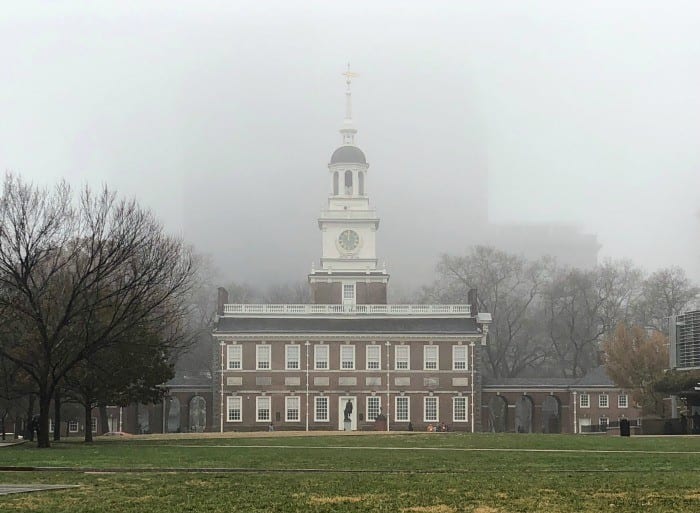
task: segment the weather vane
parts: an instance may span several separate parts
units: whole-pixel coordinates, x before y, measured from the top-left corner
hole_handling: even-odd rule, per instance
[[[346,77],[346,84],[350,85],[352,78],[359,76],[357,73],[351,71],[350,68],[350,64],[348,61],[347,67],[347,71],[341,74]]]

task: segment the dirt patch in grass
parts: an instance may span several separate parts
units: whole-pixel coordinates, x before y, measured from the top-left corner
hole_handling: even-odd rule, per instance
[[[700,493],[692,493],[690,494],[683,495],[684,499],[691,500],[700,500]]]
[[[350,503],[354,503],[361,502],[367,498],[363,496],[333,496],[331,497],[311,497],[309,500],[310,503],[315,504],[329,504]]]
[[[481,507],[476,507],[473,511],[473,513],[498,513],[499,511],[498,509],[487,506],[479,506]]]
[[[593,497],[600,498],[624,498],[628,496],[627,492],[598,492],[593,494]]]
[[[420,506],[405,508],[401,510],[404,513],[454,513],[457,511],[455,509],[449,506],[442,504],[438,505],[430,506]]]

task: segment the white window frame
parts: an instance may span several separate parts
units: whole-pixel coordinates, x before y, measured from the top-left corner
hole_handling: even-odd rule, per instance
[[[458,396],[452,398],[453,402],[453,409],[452,407],[453,415],[453,422],[468,422],[468,396]],[[457,418],[457,402],[464,402],[464,418]]]
[[[599,416],[598,425],[602,427],[604,424],[607,431],[608,427],[609,429],[610,422],[609,418],[605,416],[601,416],[600,418]]]
[[[619,394],[618,397],[618,408],[628,408],[629,403],[629,399],[627,394]]]
[[[381,396],[366,396],[366,420],[369,422],[374,422],[376,418],[382,411],[382,407]],[[375,408],[371,408],[370,405],[371,402],[377,402],[378,404],[376,409],[377,413],[373,418],[370,414],[370,410]]]
[[[227,370],[241,370],[243,366],[242,365],[242,345],[236,344],[229,344],[227,347]],[[237,359],[232,353],[236,351],[238,352]]]
[[[97,433],[97,417],[91,417],[91,429],[92,433]]]
[[[410,422],[410,397],[406,396],[395,396],[395,406],[394,411],[395,415],[394,420],[396,422]],[[399,418],[399,410],[398,403],[404,401],[406,402],[406,418]]]
[[[609,400],[609,395],[607,394],[599,394],[599,402],[598,407],[601,408],[609,408],[610,401]]]
[[[256,370],[271,370],[271,362],[272,358],[271,349],[271,344],[256,344]],[[267,348],[268,354],[267,366],[261,366],[261,363],[266,363],[261,360],[260,354],[261,348]]]
[[[582,408],[590,408],[590,395],[587,393],[583,392],[579,394],[579,407]],[[585,402],[584,400],[585,397]]]
[[[301,349],[299,344],[286,344],[285,347],[285,370],[300,370],[301,360]],[[295,367],[290,366],[290,363],[293,363],[295,361],[290,359],[289,350],[295,348],[297,352],[296,365]]]
[[[355,304],[356,300],[356,287],[354,283],[344,283],[342,286],[342,300],[343,304]],[[349,290],[352,294],[346,294]]]
[[[330,401],[328,396],[316,396],[314,399],[314,422],[329,422],[330,417],[329,410]],[[325,402],[325,418],[318,416],[319,410],[319,402]]]
[[[439,422],[440,415],[439,414],[439,398],[436,396],[424,396],[423,401],[423,422]],[[434,418],[428,416],[428,403],[434,403],[435,407],[435,414]]]
[[[235,422],[237,423],[242,422],[242,396],[227,396],[226,422]],[[238,410],[238,419],[232,418],[232,412]],[[237,407],[235,406],[237,402]]]
[[[328,370],[329,368],[330,352],[330,348],[328,344],[316,344],[314,347],[314,370]],[[326,366],[320,368],[318,364],[320,362],[318,352],[319,348],[324,348],[326,353],[324,361]]]
[[[424,345],[423,366],[423,370],[439,370],[439,345]],[[428,367],[428,353],[434,350],[435,352],[435,362],[434,360],[435,367]],[[432,357],[431,362],[432,364]]]
[[[344,344],[340,346],[339,357],[340,360],[339,365],[339,370],[355,370],[356,365],[356,361],[355,346],[351,344]],[[351,366],[349,367],[344,366],[343,353],[344,348],[352,348],[352,359]]]
[[[468,346],[464,345],[453,345],[452,352],[452,370],[468,371]],[[457,352],[463,350],[464,354],[463,359],[457,359]],[[459,363],[462,366],[458,366]]]
[[[366,346],[366,370],[381,370],[381,346],[376,344],[371,344]],[[376,351],[376,357],[370,357],[370,350]],[[376,366],[370,366],[370,363],[376,364]]]
[[[301,407],[301,403],[300,396],[285,396],[285,422],[299,422],[301,419],[301,413],[300,409]],[[291,400],[296,400],[296,408],[290,408],[290,404]],[[296,410],[296,418],[290,418],[290,411],[293,411]]]
[[[71,433],[78,433],[79,431],[79,421],[75,420],[69,420],[68,423],[68,432]]]
[[[264,422],[268,423],[272,422],[272,412],[271,396],[256,396],[256,422]],[[267,406],[268,418],[264,418],[260,416],[260,412],[265,409],[261,407],[261,402],[267,402]]]
[[[395,348],[395,370],[410,370],[410,345],[396,345]],[[400,352],[405,350],[406,354],[405,357],[399,355]],[[406,367],[400,367],[398,363],[401,363],[405,361]]]
[[[54,421],[52,417],[49,417],[49,428],[48,426],[49,432],[50,434],[54,432]]]

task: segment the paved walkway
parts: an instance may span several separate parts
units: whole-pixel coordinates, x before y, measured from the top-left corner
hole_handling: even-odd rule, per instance
[[[27,493],[51,490],[56,490],[79,487],[79,485],[42,485],[38,484],[16,485],[10,485],[0,484],[0,495],[5,495],[19,493]]]

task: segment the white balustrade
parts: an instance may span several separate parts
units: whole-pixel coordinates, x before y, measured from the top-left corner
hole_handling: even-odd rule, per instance
[[[224,316],[241,316],[262,315],[277,316],[282,315],[286,316],[311,315],[360,315],[383,316],[470,316],[470,306],[463,304],[442,305],[400,304],[362,304],[356,305],[328,304],[224,304]]]

